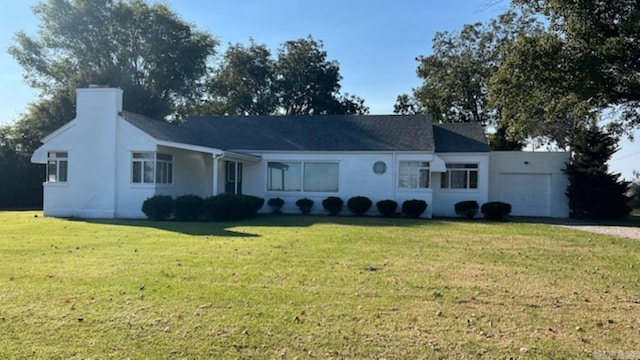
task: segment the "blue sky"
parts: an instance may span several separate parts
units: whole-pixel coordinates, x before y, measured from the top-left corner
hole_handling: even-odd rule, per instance
[[[429,55],[431,51],[431,40],[437,31],[457,31],[465,24],[488,20],[505,11],[509,1],[481,0],[459,0],[437,1],[407,0],[386,1],[380,0],[318,0],[314,1],[282,0],[165,0],[167,4],[185,20],[217,37],[221,43],[220,53],[228,43],[247,43],[251,37],[258,43],[265,43],[274,52],[284,41],[298,39],[310,35],[323,42],[329,58],[339,62],[342,76],[342,91],[363,97],[372,114],[392,114],[396,96],[401,93],[408,93],[421,83],[415,72],[417,67],[416,56]],[[22,69],[6,51],[13,41],[13,36],[19,29],[34,35],[37,29],[37,21],[30,9],[38,1],[32,0],[4,1],[0,16],[0,82],[0,125],[13,122],[38,95],[24,83]],[[631,179],[631,169],[640,169],[640,139],[634,143],[622,141],[620,150],[612,160],[611,169]],[[636,131],[636,137],[640,138],[640,131]]]

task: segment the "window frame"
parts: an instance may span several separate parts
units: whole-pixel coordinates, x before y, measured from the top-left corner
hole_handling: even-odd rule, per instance
[[[431,189],[431,178],[430,161],[416,160],[399,160],[398,165],[398,171],[397,188],[404,190],[426,190]]]
[[[68,151],[48,151],[47,154],[46,179],[47,183],[68,183]]]
[[[174,176],[173,167],[174,155],[169,153],[162,153],[151,151],[133,151],[131,154],[131,170],[130,183],[134,185],[172,185]]]
[[[322,160],[314,160],[310,161],[302,160],[271,160],[266,162],[266,176],[267,178],[265,184],[267,192],[298,193],[311,193],[315,194],[328,193],[338,193],[340,189],[340,161]],[[308,183],[307,173],[311,172],[310,166],[316,165],[314,164],[328,164],[336,166],[336,182],[337,188],[334,190],[308,190],[311,186]],[[295,164],[298,169],[296,178],[299,185],[294,188],[296,189],[286,190],[284,184],[281,184],[281,188],[273,188],[273,171],[278,169],[278,167],[284,168],[286,166],[287,169],[292,168],[291,164]],[[280,164],[283,166],[270,166],[270,164]],[[305,187],[306,184],[307,189]]]
[[[440,185],[441,189],[450,190],[477,190],[479,187],[479,163],[469,163],[457,162],[455,163],[446,163],[446,172],[442,173]],[[464,187],[460,186],[452,187],[459,181],[453,181],[454,173],[464,174],[463,178]]]

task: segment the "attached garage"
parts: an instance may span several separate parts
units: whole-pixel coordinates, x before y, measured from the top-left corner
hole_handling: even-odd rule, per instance
[[[491,152],[490,158],[489,201],[499,201],[511,204],[513,216],[528,216],[565,218],[569,215],[568,200],[565,194],[568,184],[567,178],[563,171],[570,159],[569,153],[563,152],[517,152]]]
[[[551,217],[551,174],[518,174],[502,173],[500,176],[500,201],[511,204],[513,215],[524,216]]]

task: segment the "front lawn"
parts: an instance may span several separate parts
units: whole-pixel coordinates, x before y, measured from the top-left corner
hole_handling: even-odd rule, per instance
[[[267,216],[235,224],[128,221],[79,221],[45,218],[38,212],[0,212],[0,358],[376,358],[399,359],[428,358],[623,358],[640,357],[640,242],[537,224],[368,218],[296,216]]]

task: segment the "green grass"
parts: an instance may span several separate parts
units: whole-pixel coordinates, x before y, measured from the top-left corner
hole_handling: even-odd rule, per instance
[[[421,358],[607,358],[638,353],[640,333],[640,242],[536,224],[338,217],[268,216],[239,223],[187,223],[132,221],[76,221],[46,218],[35,212],[0,212],[0,358],[98,358],[377,358],[398,359]]]

